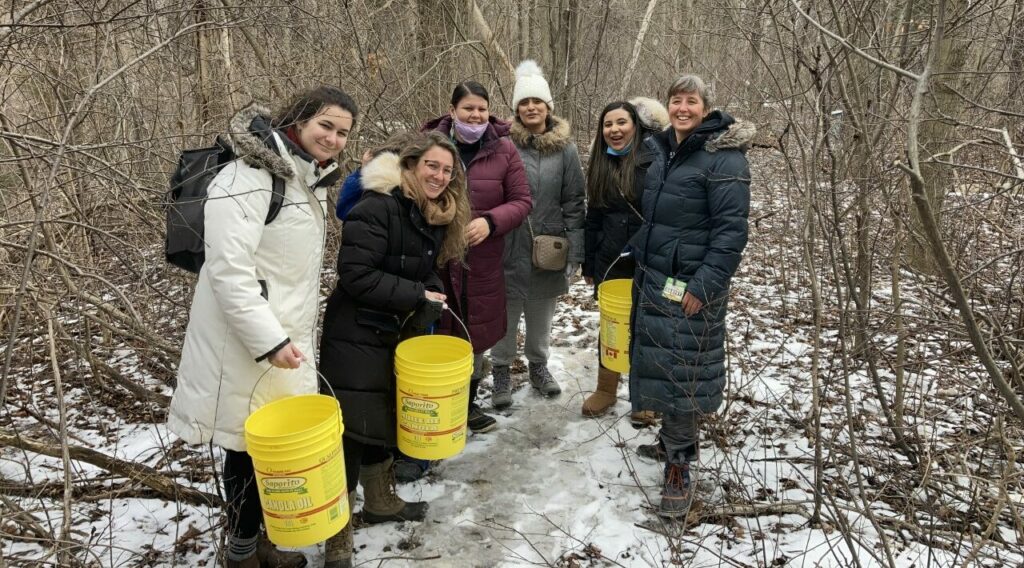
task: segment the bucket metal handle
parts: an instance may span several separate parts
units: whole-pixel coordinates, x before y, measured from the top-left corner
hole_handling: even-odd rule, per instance
[[[331,385],[324,375],[314,366],[308,360],[303,360],[300,365],[308,365],[316,374],[318,378],[318,382],[322,382],[330,392],[332,397],[337,398],[336,394]],[[248,408],[250,415],[253,411],[252,405],[253,403],[253,397],[258,386],[263,379],[274,367],[271,364],[260,376],[255,383],[250,393]]]

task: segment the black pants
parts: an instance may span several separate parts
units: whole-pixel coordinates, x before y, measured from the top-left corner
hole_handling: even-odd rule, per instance
[[[225,457],[223,471],[223,482],[226,501],[226,510],[228,534],[236,540],[248,540],[259,536],[262,519],[262,512],[252,459],[248,453],[225,449]]]
[[[362,443],[347,436],[343,436],[343,445],[346,473],[346,479],[347,491],[351,492],[356,490],[359,478],[360,469],[361,465],[371,465],[381,463],[387,460],[391,454],[388,447]]]

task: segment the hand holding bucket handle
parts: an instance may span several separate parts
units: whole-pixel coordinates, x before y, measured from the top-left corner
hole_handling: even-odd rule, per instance
[[[288,369],[297,369],[307,359],[299,348],[292,342],[288,341],[287,343],[271,355],[268,360],[273,367]]]
[[[304,356],[300,361],[300,365],[303,364],[308,365],[316,373],[318,380],[324,384],[330,392],[332,397],[337,398],[335,393],[331,385],[318,369],[310,363],[309,363]],[[258,378],[254,384],[249,397],[249,409],[250,415],[253,411],[253,397],[258,386],[263,379],[274,367],[272,363]]]

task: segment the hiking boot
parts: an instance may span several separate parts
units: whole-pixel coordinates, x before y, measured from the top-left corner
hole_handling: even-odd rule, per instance
[[[501,365],[497,365],[492,367],[493,387],[491,398],[492,406],[496,409],[503,409],[512,405],[511,379],[509,366]]]
[[[635,411],[630,413],[630,421],[633,428],[638,429],[657,426],[661,414],[654,411]]]
[[[467,424],[470,430],[474,433],[484,433],[495,429],[497,425],[497,421],[489,415],[484,413],[480,407],[474,403],[470,403],[467,420]]]
[[[278,550],[265,534],[260,537],[255,556],[258,560],[258,566],[261,568],[302,568],[306,566],[307,562],[304,554],[300,552],[289,552]]]
[[[350,520],[340,532],[327,540],[325,546],[325,560],[323,568],[353,568],[352,559],[354,546],[353,537],[353,525],[351,517]]]
[[[667,458],[667,453],[660,438],[657,438],[654,444],[641,445],[637,447],[636,452],[638,456],[660,462],[665,462]]]
[[[542,395],[552,397],[561,394],[560,387],[553,377],[544,363],[529,363],[529,380],[532,386],[539,391]]]
[[[617,401],[617,391],[620,374],[604,367],[598,367],[597,389],[584,401],[582,409],[582,415],[588,417],[596,417],[605,414]]]
[[[390,456],[384,461],[376,464],[360,466],[360,480],[364,489],[364,501],[362,509],[362,519],[367,523],[373,524],[394,521],[422,521],[429,505],[425,502],[406,502],[397,495],[396,488],[394,461]]]
[[[665,471],[665,478],[661,496],[661,501],[658,508],[658,515],[665,518],[672,519],[685,518],[688,513],[693,501],[693,484],[691,483],[690,466],[689,461],[682,464],[666,464]]]

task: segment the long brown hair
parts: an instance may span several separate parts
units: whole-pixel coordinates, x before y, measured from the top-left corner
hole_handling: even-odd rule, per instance
[[[606,207],[618,194],[630,202],[635,200],[635,167],[643,141],[644,128],[640,122],[636,108],[631,103],[624,101],[614,101],[605,106],[599,117],[595,139],[592,146],[587,177],[587,193],[588,205],[596,207]],[[603,132],[604,117],[610,112],[618,109],[626,110],[634,124],[634,132],[629,151],[625,156],[615,159],[608,155]]]
[[[420,159],[427,151],[436,146],[444,149],[451,153],[453,158],[453,171],[447,187],[436,200],[451,200],[455,209],[454,218],[445,226],[445,234],[437,261],[439,267],[443,266],[450,260],[462,260],[468,247],[465,229],[470,220],[471,214],[467,192],[466,178],[457,149],[448,137],[436,131],[432,131],[411,137],[400,153],[400,161],[404,181],[408,178],[410,172],[414,171]]]

